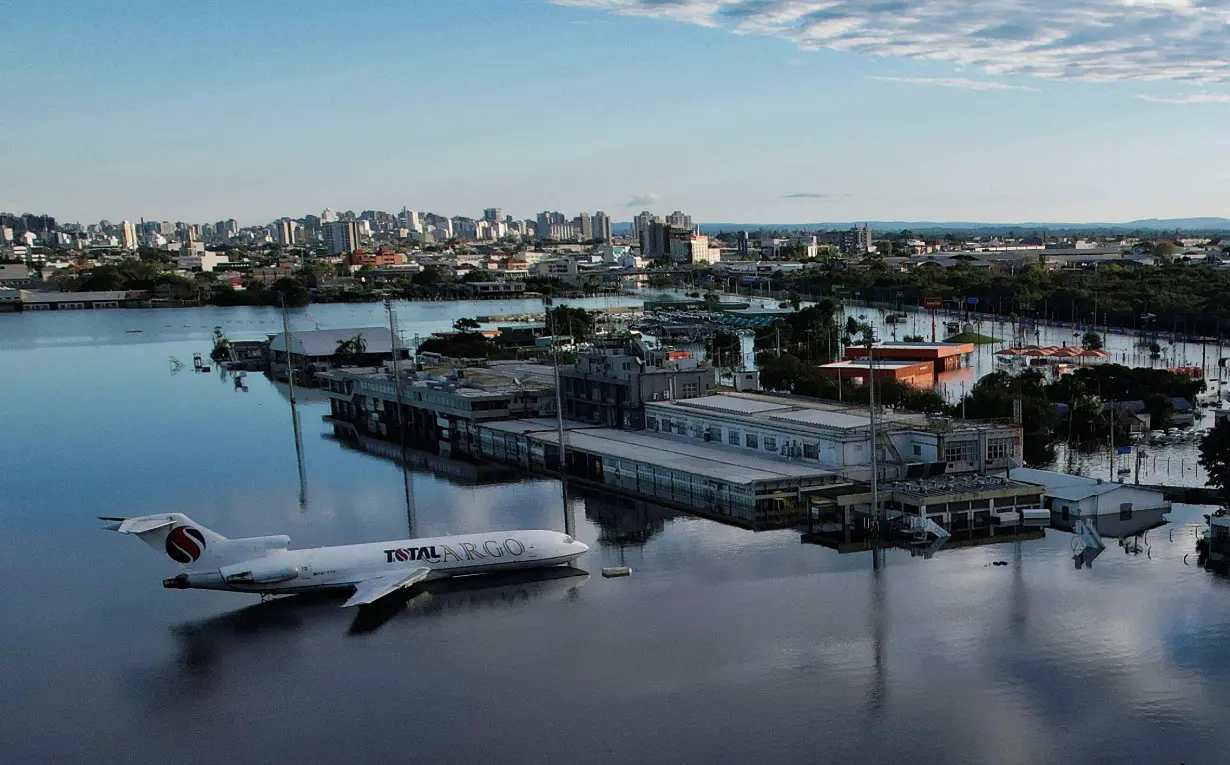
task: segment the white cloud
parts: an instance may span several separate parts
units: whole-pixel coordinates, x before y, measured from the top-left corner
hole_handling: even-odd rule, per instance
[[[630,198],[623,206],[628,207],[643,207],[641,208],[651,207],[660,203],[661,199],[657,194],[651,193],[643,193],[639,194],[633,194]]]
[[[1169,104],[1191,104],[1214,103],[1230,103],[1230,94],[1206,94],[1194,94],[1170,97],[1143,95],[1137,96],[1141,99],[1152,103]]]
[[[902,57],[972,67],[993,75],[1100,81],[1142,81],[1165,80],[1230,84],[1230,0],[981,0],[972,3],[955,0],[552,0],[558,4],[662,18],[730,30],[734,33],[768,35],[790,40],[804,49],[825,48],[877,56]]]
[[[981,81],[962,78],[937,78],[915,77],[869,76],[867,79],[880,81],[933,86],[980,91],[1005,90],[1017,90],[1038,92],[1037,88],[1015,85],[994,81]]]

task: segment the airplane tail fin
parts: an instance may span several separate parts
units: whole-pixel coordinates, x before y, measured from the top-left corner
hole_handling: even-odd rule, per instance
[[[200,561],[213,559],[215,548],[224,548],[227,538],[203,526],[180,512],[129,518],[100,517],[100,520],[107,521],[106,529],[136,536],[156,551],[165,555],[175,562],[187,567]]]

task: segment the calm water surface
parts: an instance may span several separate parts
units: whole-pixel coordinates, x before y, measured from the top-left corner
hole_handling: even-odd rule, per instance
[[[7,384],[0,415],[0,575],[6,581],[0,659],[0,762],[391,762],[622,762],[1219,763],[1230,753],[1230,583],[1190,565],[1199,508],[1177,508],[1175,524],[1150,531],[1135,555],[1112,543],[1091,569],[1074,570],[1068,534],[1051,531],[1040,541],[943,551],[927,562],[893,550],[877,572],[869,555],[845,555],[801,544],[793,531],[750,533],[592,491],[568,493],[579,537],[592,548],[579,564],[594,575],[438,585],[384,618],[357,621],[340,597],[279,599],[259,606],[251,596],[161,589],[173,565],[134,540],[103,532],[94,517],[179,510],[230,537],[288,532],[296,545],[339,544],[422,535],[531,527],[563,528],[564,506],[559,482],[421,456],[408,505],[398,465],[334,440],[320,395],[303,396],[305,495],[303,501],[285,392],[253,373],[246,394],[217,374],[171,373],[168,359],[207,351],[215,324],[242,339],[280,330],[275,312],[239,308],[0,315],[0,374]],[[406,334],[443,329],[457,316],[530,310],[534,303],[406,304],[399,309]],[[298,328],[377,325],[385,320],[379,306],[318,306],[295,314]],[[630,579],[603,580],[598,569],[622,562],[636,569]]]

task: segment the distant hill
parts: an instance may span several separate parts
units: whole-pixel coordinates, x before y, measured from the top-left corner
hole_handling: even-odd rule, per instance
[[[768,229],[797,230],[819,230],[842,229],[865,223],[877,232],[895,232],[907,229],[921,234],[940,233],[959,231],[984,233],[1038,231],[1044,230],[1051,233],[1093,231],[1174,231],[1214,233],[1219,232],[1230,232],[1230,218],[1216,217],[1194,217],[1163,219],[1154,218],[1115,223],[1105,222],[1074,223],[1070,222],[1039,222],[995,223],[964,221],[874,221],[805,223],[700,223],[702,233],[718,233],[730,231]],[[613,233],[624,234],[630,232],[631,222],[613,224]]]

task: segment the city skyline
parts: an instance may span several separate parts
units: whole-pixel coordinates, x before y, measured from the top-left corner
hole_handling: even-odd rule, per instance
[[[354,209],[459,211],[476,218],[493,203],[521,219],[544,209],[603,209],[618,223],[642,211],[688,210],[697,221],[859,221],[863,220],[1104,221],[1227,215],[1230,193],[1216,181],[1230,170],[1230,149],[1219,128],[1230,114],[1230,43],[1218,36],[1230,13],[1223,5],[992,2],[959,12],[932,0],[866,5],[858,3],[575,0],[500,5],[464,0],[445,6],[362,3],[304,14],[285,4],[186,10],[127,0],[103,9],[51,4],[12,9],[13,29],[56,29],[64,43],[49,57],[40,34],[13,35],[0,58],[13,74],[0,87],[10,108],[0,209],[80,221],[148,219],[207,221],[235,217],[248,226],[284,217],[287,210]],[[342,23],[355,35],[331,34]]]

